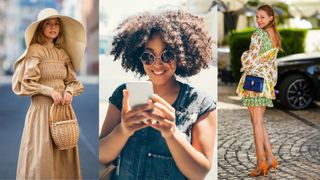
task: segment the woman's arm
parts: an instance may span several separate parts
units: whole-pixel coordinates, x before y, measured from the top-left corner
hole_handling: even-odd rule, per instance
[[[99,159],[101,163],[107,164],[114,160],[119,154],[125,145],[130,136],[133,135],[134,132],[147,126],[148,125],[140,121],[145,117],[139,114],[151,108],[151,106],[147,105],[136,107],[132,109],[129,107],[128,98],[128,93],[125,89],[123,93],[122,111],[120,112],[114,105],[110,103],[108,109],[106,117],[101,131],[99,149]]]
[[[167,144],[177,165],[183,174],[189,179],[203,179],[207,174],[211,168],[211,164],[214,144],[216,133],[216,115],[215,111],[210,111],[212,112],[208,112],[199,118],[199,119],[195,124],[192,130],[192,144],[188,143],[183,133],[177,130],[170,137],[166,138]]]
[[[110,103],[108,109],[101,131],[100,137],[99,152],[99,159],[101,163],[107,164],[113,161],[119,154],[126,143],[129,137],[124,133],[121,130],[120,125],[119,127],[121,117],[121,113],[114,105]]]
[[[241,57],[241,61],[242,67],[240,71],[243,72],[243,71],[248,72],[259,64],[259,51],[260,53],[262,39],[261,38],[257,32],[254,32],[251,38],[250,46],[249,50],[244,52]]]
[[[150,126],[160,131],[167,144],[172,155],[178,167],[183,174],[189,179],[203,179],[209,171],[211,167],[211,163],[214,144],[216,133],[216,115],[215,111],[210,111],[206,113],[199,117],[192,130],[192,143],[190,144],[185,137],[185,135],[176,128],[175,123],[175,111],[170,105],[157,95],[155,95],[151,98],[156,102],[154,104],[155,108],[155,112],[149,113],[144,113],[145,117],[152,119],[158,120],[159,123],[155,124],[149,123],[149,127]]]
[[[77,80],[76,76],[76,72],[71,63],[70,59],[68,57],[66,64],[67,72],[67,76],[65,80],[64,81],[66,86],[65,91],[65,92],[69,92],[72,96],[77,96],[81,94],[83,92],[84,88],[83,84],[78,80]]]
[[[69,56],[65,53],[66,64],[67,76],[64,81],[65,85],[65,90],[63,93],[63,100],[62,104],[71,104],[73,99],[73,96],[77,96],[81,94],[83,92],[84,88],[83,84],[76,78],[76,72],[71,63]]]

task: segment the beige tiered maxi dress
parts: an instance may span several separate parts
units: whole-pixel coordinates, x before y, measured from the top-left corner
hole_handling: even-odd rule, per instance
[[[58,150],[53,143],[49,131],[49,110],[53,102],[51,95],[54,90],[61,93],[65,91],[69,91],[75,96],[79,95],[83,90],[83,86],[76,78],[76,74],[69,57],[65,50],[57,48],[52,44],[41,45],[36,43],[31,45],[25,58],[25,67],[23,79],[21,83],[21,90],[16,94],[26,96],[31,96],[31,103],[26,116],[24,128],[22,136],[19,154],[17,172],[17,179],[81,179],[81,173],[78,149],[77,147],[69,150]]]

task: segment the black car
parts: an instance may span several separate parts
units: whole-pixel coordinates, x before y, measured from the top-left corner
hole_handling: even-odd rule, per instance
[[[277,59],[278,67],[278,81],[276,87],[277,98],[284,107],[292,109],[303,109],[311,105],[314,100],[320,100],[320,53],[314,53],[312,54],[298,54],[292,55]]]

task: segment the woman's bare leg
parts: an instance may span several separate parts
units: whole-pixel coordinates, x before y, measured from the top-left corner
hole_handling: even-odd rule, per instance
[[[268,132],[264,122],[263,120],[262,124],[263,130],[264,144],[263,142],[264,146],[264,149],[266,154],[266,158],[268,165],[271,165],[272,163],[272,156],[273,158],[272,147],[270,141]],[[265,109],[267,108],[263,107],[263,116],[264,118]]]
[[[263,109],[259,107],[248,107],[248,109],[250,113],[252,125],[253,125],[254,139],[256,150],[257,162],[256,169],[258,169],[260,167],[261,159],[263,159],[265,155],[264,144],[263,123]]]

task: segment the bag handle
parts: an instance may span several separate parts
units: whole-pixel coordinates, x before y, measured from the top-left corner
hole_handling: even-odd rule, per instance
[[[65,114],[69,112],[69,114],[71,119],[75,119],[75,114],[71,104],[64,105],[60,104],[56,105],[53,103],[50,108],[49,117],[49,122],[54,122],[54,118],[53,118],[55,114],[53,114],[57,112],[58,111],[53,111],[60,106],[63,106],[63,108],[61,112],[65,113]]]

